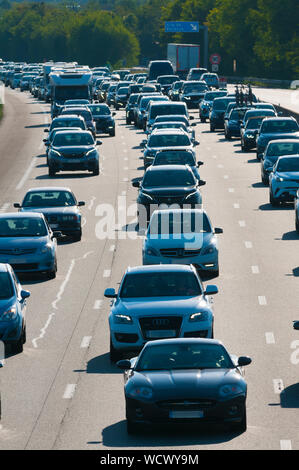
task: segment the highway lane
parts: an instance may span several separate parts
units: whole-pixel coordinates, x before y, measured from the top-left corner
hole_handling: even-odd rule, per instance
[[[102,296],[106,287],[116,287],[127,266],[141,263],[142,236],[134,236],[133,216],[119,223],[114,238],[100,240],[96,235],[101,219],[100,213],[103,203],[115,206],[118,201],[129,206],[136,201],[137,190],[131,187],[131,179],[143,176],[140,143],[144,134],[125,124],[123,110],[117,113],[116,138],[104,137],[100,152],[104,157],[102,174],[98,177],[59,174],[54,178],[48,178],[42,151],[38,151],[43,134],[42,127],[23,127],[44,125],[46,114],[30,114],[47,110],[49,106],[39,104],[28,95],[7,91],[7,114],[14,114],[17,106],[22,117],[15,126],[25,151],[21,154],[11,142],[11,131],[4,122],[0,129],[1,145],[10,145],[9,181],[0,174],[0,200],[3,204],[20,200],[23,192],[31,186],[64,184],[71,187],[79,199],[88,202],[82,211],[86,221],[82,242],[58,244],[58,276],[54,281],[23,280],[23,284],[33,292],[28,304],[28,338],[23,355],[9,357],[1,373],[3,405],[3,417],[0,439],[0,449],[132,449],[136,448],[221,449],[278,449],[290,446],[298,449],[298,358],[294,353],[299,349],[298,334],[292,328],[292,321],[296,316],[298,301],[297,285],[298,261],[295,256],[298,237],[294,230],[293,210],[290,205],[273,210],[268,203],[268,190],[260,182],[260,170],[254,152],[242,153],[238,141],[225,142],[222,133],[210,133],[208,124],[198,124],[196,130],[199,156],[205,163],[200,172],[207,184],[203,189],[204,204],[215,226],[223,227],[225,233],[219,236],[220,248],[220,277],[206,282],[218,284],[219,294],[214,297],[215,313],[215,336],[222,340],[232,353],[252,355],[253,362],[246,370],[248,385],[248,431],[242,435],[231,434],[219,429],[215,431],[175,431],[147,433],[133,438],[126,435],[122,375],[110,362],[108,356],[109,345],[108,322],[109,301]],[[22,178],[21,171],[26,177],[20,190],[16,189]],[[123,229],[129,223],[127,235]]]

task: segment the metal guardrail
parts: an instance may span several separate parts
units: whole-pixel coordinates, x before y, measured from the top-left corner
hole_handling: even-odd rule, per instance
[[[227,83],[234,84],[234,83],[245,84],[249,84],[249,83],[253,85],[257,84],[261,86],[277,88],[290,88],[290,86],[293,81],[291,80],[284,80],[270,79],[255,77],[244,77],[228,76],[227,79]]]

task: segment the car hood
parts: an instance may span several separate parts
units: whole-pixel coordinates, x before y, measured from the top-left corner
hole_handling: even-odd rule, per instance
[[[15,299],[16,298],[12,297],[9,299],[0,299],[0,315],[6,311],[10,308],[15,305]]]
[[[201,96],[203,96],[205,94],[206,90],[204,91],[198,91],[196,92],[182,93],[183,98],[184,97],[191,97],[195,96],[196,97],[200,95]]]
[[[129,315],[134,315],[134,317],[139,317],[175,314],[184,314],[189,315],[197,311],[204,308],[208,305],[203,296],[189,296],[187,297],[172,297],[132,298],[119,298],[114,305],[116,310],[115,313],[120,313]]]
[[[266,141],[281,139],[286,139],[299,138],[299,132],[294,132],[290,133],[261,133],[259,137],[263,140],[268,140]]]
[[[187,233],[183,234],[167,235],[163,235],[155,236],[156,235],[148,236],[145,240],[145,244],[157,249],[169,248],[176,247],[174,248],[200,249],[207,246],[211,243],[211,239],[214,237],[214,233]]]
[[[35,238],[29,237],[0,237],[0,249],[7,249],[24,248],[31,249],[29,248],[35,249],[46,244],[49,240],[49,236],[46,236],[42,237],[33,237]]]
[[[65,155],[79,154],[86,153],[89,151],[94,149],[95,151],[95,147],[93,145],[89,145],[83,146],[84,145],[80,146],[65,146],[61,147],[55,146],[52,147],[53,149],[54,150]]]
[[[275,172],[275,176],[285,179],[286,179],[295,180],[293,179],[299,180],[299,171],[297,172]]]
[[[152,388],[154,392],[153,400],[167,400],[175,398],[180,399],[200,398],[219,399],[219,388],[226,384],[239,383],[243,382],[244,392],[246,387],[244,382],[240,375],[233,369],[191,369],[187,370],[182,369],[178,370],[168,370],[141,372],[133,372],[130,383],[132,379],[137,386],[147,386]]]
[[[112,116],[110,115],[95,115],[94,114],[93,119],[98,121],[100,120],[103,121],[112,119]]]
[[[193,186],[191,187],[173,187],[167,188],[163,187],[151,188],[146,188],[145,187],[144,192],[152,196],[160,197],[164,197],[169,196],[169,197],[180,196],[185,196],[195,191],[197,187]]]

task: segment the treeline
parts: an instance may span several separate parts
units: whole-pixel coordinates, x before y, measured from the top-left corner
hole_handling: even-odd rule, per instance
[[[299,4],[298,0],[217,0],[79,0],[51,0],[47,3],[17,3],[6,0],[0,0],[0,56],[15,59],[26,58],[27,61],[49,59],[61,60],[71,59],[92,65],[107,62],[125,66],[141,64],[147,65],[149,59],[166,58],[166,46],[168,42],[199,43],[203,45],[203,33],[171,34],[164,32],[164,21],[196,21],[209,26],[209,51],[221,54],[220,75],[253,76],[284,79],[295,79],[299,77]],[[236,73],[232,68],[236,60]]]

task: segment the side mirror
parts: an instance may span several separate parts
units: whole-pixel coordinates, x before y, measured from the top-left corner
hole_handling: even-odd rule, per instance
[[[77,205],[80,206],[85,206],[85,202],[83,201],[79,201]]]
[[[195,140],[193,143],[194,146],[197,146],[201,144],[199,142]]]
[[[198,182],[198,186],[202,186],[206,184],[206,181],[202,180],[199,180]]]
[[[238,366],[245,366],[249,365],[252,361],[252,359],[250,357],[246,356],[242,356],[238,358]]]
[[[104,296],[108,298],[116,298],[117,296],[116,292],[115,294],[115,289],[113,288],[107,288],[104,293]]]
[[[21,204],[19,203],[15,203],[12,205],[16,208],[21,208]]]
[[[127,360],[121,360],[116,363],[117,367],[123,370],[127,370],[132,369],[131,363],[130,360],[126,359]]]
[[[99,140],[97,140],[96,143],[96,145],[102,145],[103,142]]]
[[[21,290],[21,293],[20,294],[22,299],[26,299],[26,298],[30,297],[31,293],[29,291],[25,290]]]
[[[44,129],[44,132],[49,132],[49,129]]]
[[[140,182],[138,181],[133,181],[132,184],[132,186],[136,188],[140,188]]]
[[[116,114],[116,112],[112,112],[112,116],[115,116]]]
[[[293,323],[293,327],[295,330],[299,330],[299,321],[294,321]]]
[[[195,123],[191,123],[192,128],[193,127],[197,125],[197,123],[193,122]]]
[[[53,238],[58,238],[62,237],[62,232],[60,231],[53,231],[52,239]]]
[[[194,120],[194,116],[189,116],[189,120]]]
[[[197,167],[199,167],[205,163],[201,161],[197,161]]]
[[[218,293],[218,289],[216,285],[208,285],[206,288],[205,292],[204,290],[204,295],[213,295]]]
[[[222,234],[223,233],[223,229],[218,227],[214,228],[214,233],[217,234]]]

